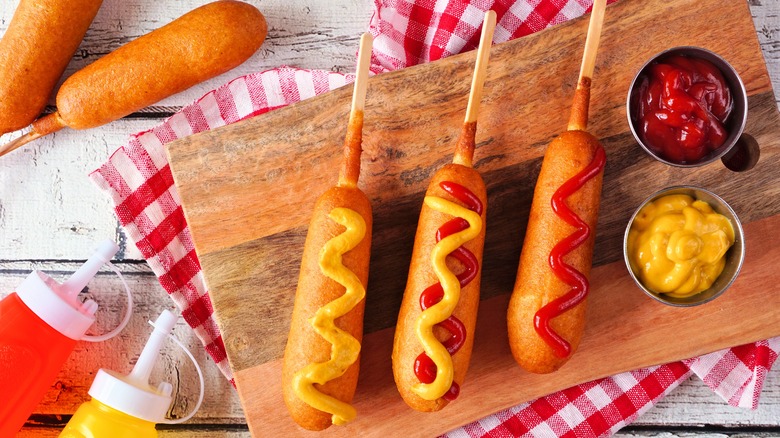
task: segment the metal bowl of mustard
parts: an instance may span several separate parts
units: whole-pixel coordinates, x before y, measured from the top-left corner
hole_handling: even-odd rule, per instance
[[[624,259],[630,275],[641,290],[654,299],[668,305],[679,307],[691,307],[712,301],[728,289],[738,276],[744,261],[744,233],[741,223],[733,209],[720,197],[705,189],[691,186],[675,186],[660,190],[646,199],[633,214],[626,228],[623,247]]]

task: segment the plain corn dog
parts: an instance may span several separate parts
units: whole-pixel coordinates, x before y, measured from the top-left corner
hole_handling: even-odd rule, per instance
[[[258,50],[265,38],[267,30],[265,18],[254,6],[240,1],[222,0],[201,6],[166,25],[123,46],[72,75],[63,83],[56,96],[57,111],[35,121],[30,132],[0,148],[0,156],[28,142],[66,127],[77,129],[93,128],[118,119],[231,69],[242,63]]]
[[[102,0],[21,0],[7,29],[0,42],[0,135],[26,127],[40,115],[66,67],[79,46],[87,30],[101,5]]]

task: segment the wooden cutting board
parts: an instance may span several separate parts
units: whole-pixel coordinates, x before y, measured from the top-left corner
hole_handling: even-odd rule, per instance
[[[505,311],[514,280],[531,197],[546,144],[565,128],[587,27],[587,17],[493,47],[480,114],[475,162],[488,187],[488,211],[480,312],[471,367],[460,398],[438,414],[420,414],[406,407],[394,387],[390,365],[392,334],[406,279],[417,218],[430,175],[450,160],[462,124],[475,54],[471,53],[370,78],[366,107],[361,185],[374,206],[374,232],[360,381],[354,401],[360,417],[347,427],[331,427],[326,434],[372,436],[436,435],[504,408],[577,384],[619,372],[672,361],[780,334],[780,295],[771,291],[777,280],[773,263],[780,258],[780,201],[780,119],[747,4],[744,0],[621,0],[608,8],[594,79],[589,130],[602,140],[608,155],[598,229],[587,328],[579,350],[572,360],[554,375],[538,376],[523,372],[513,363],[506,340]],[[308,434],[290,421],[281,397],[281,363],[307,225],[316,197],[336,182],[352,87],[345,87],[286,108],[172,143],[167,150],[250,428],[257,437],[270,431],[280,436]],[[672,168],[654,161],[641,150],[630,135],[625,112],[626,91],[636,71],[651,55],[676,45],[699,45],[723,55],[743,77],[749,96],[748,130],[761,146],[761,157],[754,170],[734,174],[718,163],[695,169]],[[745,224],[747,254],[743,271],[733,287],[716,301],[690,310],[666,307],[643,295],[630,279],[622,260],[622,237],[629,217],[642,200],[662,187],[687,183],[711,189],[729,202]]]

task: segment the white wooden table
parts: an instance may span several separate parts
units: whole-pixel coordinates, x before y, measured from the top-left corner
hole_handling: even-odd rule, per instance
[[[125,373],[130,372],[151,329],[145,322],[174,305],[117,222],[107,196],[89,181],[86,174],[100,165],[132,133],[149,129],[177,109],[236,76],[284,65],[352,72],[358,37],[366,28],[374,7],[371,0],[249,0],[265,14],[270,31],[262,49],[243,66],[122,120],[88,131],[62,131],[0,159],[0,298],[14,289],[31,269],[39,269],[61,277],[74,270],[89,254],[95,242],[109,237],[120,242],[119,265],[136,294],[136,308],[130,324],[120,336],[99,345],[80,343],[20,436],[56,436],[80,403],[88,399],[87,391],[99,366]],[[758,411],[731,408],[693,377],[618,436],[698,437],[743,436],[780,436],[780,371],[770,371]],[[208,1],[204,0],[155,1],[151,0],[106,0],[68,69],[66,76],[124,43],[150,31]],[[161,428],[163,436],[222,437],[245,437],[249,434],[236,393],[219,372],[184,322],[180,322],[174,332],[189,346],[204,369],[207,381],[206,399],[198,415],[185,426]],[[780,88],[780,0],[749,0],[757,31],[776,91]],[[197,400],[197,375],[184,356],[174,348],[167,348],[153,378],[172,382],[179,400],[172,413],[181,417]],[[102,328],[118,323],[123,298],[121,286],[112,273],[101,273],[88,290],[104,307],[99,313]],[[0,0],[0,35],[4,32],[19,0]]]

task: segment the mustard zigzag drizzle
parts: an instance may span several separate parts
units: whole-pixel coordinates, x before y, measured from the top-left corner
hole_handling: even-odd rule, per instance
[[[343,375],[349,367],[358,359],[361,346],[359,341],[348,333],[336,327],[335,320],[352,310],[365,296],[365,289],[356,275],[342,264],[342,255],[354,248],[364,239],[366,231],[365,221],[359,213],[347,208],[335,208],[329,213],[329,218],[345,227],[345,231],[329,240],[321,250],[319,262],[321,273],[345,287],[345,292],[342,296],[319,308],[310,322],[317,333],[332,344],[330,361],[320,363],[311,363],[296,373],[293,378],[293,387],[298,397],[313,408],[332,414],[332,423],[338,425],[343,425],[355,418],[356,410],[349,404],[321,392],[314,387],[314,383],[322,385]]]
[[[475,238],[479,235],[482,225],[482,220],[479,214],[455,203],[436,196],[427,196],[423,202],[434,210],[456,217],[464,218],[469,224],[468,228],[441,239],[434,247],[431,254],[431,261],[434,271],[442,286],[443,292],[443,298],[437,303],[424,310],[417,319],[415,327],[417,336],[425,352],[435,364],[437,368],[435,380],[431,384],[420,383],[413,385],[412,390],[424,400],[435,400],[441,397],[449,390],[454,378],[454,369],[451,355],[433,333],[433,327],[450,317],[458,303],[461,290],[460,283],[455,274],[446,266],[446,257],[465,243]]]

